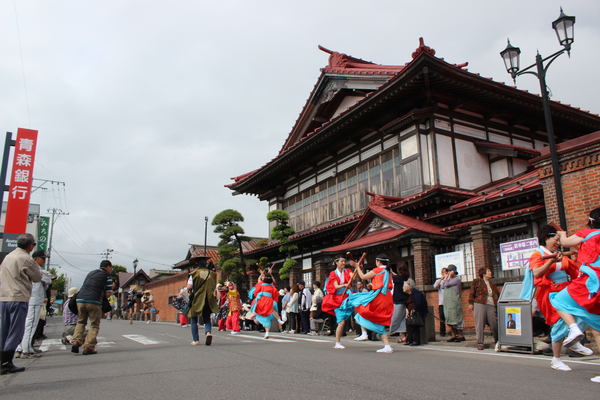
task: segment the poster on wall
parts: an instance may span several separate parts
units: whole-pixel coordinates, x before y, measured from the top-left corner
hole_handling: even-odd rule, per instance
[[[538,239],[536,238],[522,240],[504,243],[500,245],[500,254],[502,266],[502,270],[511,270],[521,268],[529,267],[529,259],[533,252],[539,248]]]
[[[441,269],[446,267],[451,264],[456,265],[458,274],[459,275],[465,274],[464,257],[463,250],[459,251],[435,255],[435,265],[436,277],[441,277]]]
[[[505,319],[504,323],[506,327],[506,335],[521,335],[521,307],[512,307],[506,308],[505,315]]]

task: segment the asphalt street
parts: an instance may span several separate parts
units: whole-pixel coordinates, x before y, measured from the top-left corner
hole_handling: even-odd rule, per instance
[[[572,368],[573,372],[560,372],[550,369],[550,357],[505,352],[497,354],[492,348],[482,351],[454,344],[432,344],[416,347],[393,343],[394,354],[382,354],[374,352],[383,346],[381,342],[355,342],[352,335],[342,339],[346,350],[333,350],[334,338],[326,336],[293,335],[276,333],[266,340],[256,331],[234,335],[215,331],[212,346],[190,346],[191,336],[189,329],[173,323],[161,322],[152,323],[102,320],[97,355],[72,354],[69,347],[59,344],[62,331],[61,317],[53,317],[44,331],[48,337],[42,344],[43,356],[37,359],[15,359],[15,365],[28,367],[25,372],[0,376],[0,396],[2,400],[23,399],[102,399],[118,397],[128,399],[274,399],[291,398],[312,399],[492,399],[506,396],[509,391],[512,398],[545,399],[567,398],[580,400],[600,398],[600,384],[590,382],[590,378],[600,374],[600,360],[598,356],[563,360]]]

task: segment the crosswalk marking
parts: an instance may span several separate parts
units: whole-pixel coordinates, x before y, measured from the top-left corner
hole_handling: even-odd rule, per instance
[[[39,349],[45,352],[51,349],[54,350],[58,350],[62,351],[69,350],[70,352],[71,346],[69,345],[63,345],[60,339],[45,339],[39,347]],[[98,342],[96,347],[113,347],[116,343],[111,341],[106,341],[105,338],[98,337]]]
[[[124,337],[131,340],[135,341],[144,345],[149,345],[158,344],[162,342],[147,337],[142,335],[131,334],[129,335],[121,335]]]

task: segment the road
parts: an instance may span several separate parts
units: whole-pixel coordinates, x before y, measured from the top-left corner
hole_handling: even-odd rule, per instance
[[[382,346],[381,342],[354,342],[351,336],[343,338],[346,350],[333,350],[333,337],[314,337],[303,335],[274,334],[266,341],[258,331],[234,335],[216,331],[212,346],[190,346],[191,336],[188,328],[182,328],[173,323],[135,323],[131,325],[126,321],[102,321],[97,355],[72,354],[69,348],[60,344],[62,328],[60,317],[53,317],[46,328],[47,338],[41,347],[46,353],[39,359],[15,360],[16,365],[28,367],[25,372],[0,376],[0,395],[3,400],[22,399],[101,399],[118,397],[128,399],[311,399],[489,399],[503,397],[535,399],[600,399],[600,384],[590,382],[590,378],[600,374],[600,359],[596,356],[575,359],[563,358],[574,372],[560,372],[550,369],[550,357],[511,353],[496,353],[492,350],[481,351],[454,344],[433,344],[417,347],[394,344],[394,354],[379,354],[374,351]]]

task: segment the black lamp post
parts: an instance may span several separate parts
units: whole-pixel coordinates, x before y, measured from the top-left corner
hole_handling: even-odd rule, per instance
[[[136,270],[139,262],[137,258],[133,261],[133,271],[134,275],[136,274]]]
[[[562,186],[551,115],[549,97],[546,82],[546,73],[551,63],[557,58],[565,52],[570,56],[571,45],[574,40],[574,29],[575,17],[570,16],[566,16],[561,8],[559,18],[551,24],[556,33],[560,44],[563,49],[543,59],[538,51],[535,63],[520,71],[520,49],[511,45],[509,40],[507,47],[500,54],[504,61],[507,72],[512,76],[513,80],[516,85],[516,77],[523,74],[530,74],[534,75],[539,79],[545,119],[546,128],[550,150],[560,223],[561,227],[566,230],[567,226],[564,205]],[[531,71],[535,66],[538,72]]]

